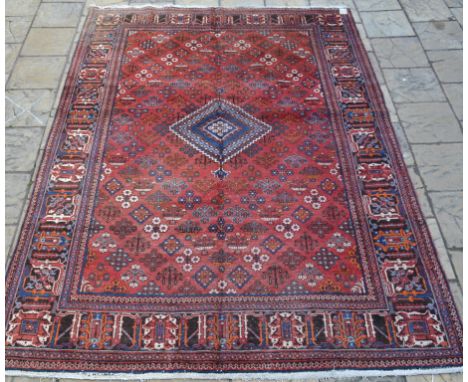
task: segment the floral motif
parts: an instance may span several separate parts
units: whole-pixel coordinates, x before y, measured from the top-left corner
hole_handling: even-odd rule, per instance
[[[102,234],[102,235],[92,242],[92,246],[98,248],[98,249],[101,253],[105,253],[109,251],[109,249],[115,248],[117,246],[116,242],[112,239],[111,235],[107,232],[106,232]]]
[[[177,263],[182,264],[182,269],[186,272],[190,272],[193,268],[193,264],[196,264],[200,262],[200,257],[195,255],[194,257],[192,251],[192,250],[188,248],[186,248],[183,252],[183,257],[182,255],[177,257],[176,260]]]
[[[244,40],[240,40],[233,44],[235,48],[239,48],[241,50],[245,50],[251,47],[251,44],[247,42]]]
[[[138,196],[134,195],[133,194],[132,190],[126,189],[120,194],[115,197],[116,202],[121,202],[122,209],[123,208],[130,208],[131,204],[136,202],[139,200]]]
[[[293,223],[291,218],[284,218],[281,224],[276,225],[275,230],[282,233],[286,239],[291,239],[294,237],[295,233],[299,231],[300,227],[297,223]]]
[[[297,69],[292,69],[288,74],[287,72],[286,77],[292,79],[292,80],[297,82],[298,81],[303,77],[303,74],[298,72],[298,70]]]
[[[124,273],[121,277],[122,280],[128,283],[128,285],[132,288],[136,288],[141,284],[139,283],[145,282],[148,278],[146,274],[141,269],[140,265],[136,264],[131,265],[131,269]]]
[[[277,62],[277,59],[270,54],[267,54],[260,58],[260,62],[264,63],[265,65],[270,66]]]
[[[190,50],[195,51],[203,46],[203,45],[196,40],[191,40],[191,41],[186,43],[185,46],[189,48]]]
[[[170,53],[169,53],[165,55],[167,56],[161,57],[161,61],[162,61],[168,66],[170,66],[179,61],[177,57],[174,57],[174,55]]]
[[[151,224],[147,224],[144,228],[145,232],[150,233],[151,235],[151,239],[156,240],[160,239],[161,233],[167,232],[168,228],[168,226],[164,224],[161,224],[161,220],[159,217],[155,217],[156,218],[153,218]]]
[[[308,204],[311,204],[312,208],[317,210],[321,208],[322,204],[326,202],[327,201],[327,197],[323,195],[320,195],[317,189],[311,189],[310,191],[310,195],[308,195],[304,196],[304,202]]]
[[[251,263],[252,268],[254,271],[258,271],[262,270],[262,264],[268,262],[270,258],[268,254],[262,254],[260,248],[256,247],[251,248],[251,253],[244,256],[244,261],[248,262],[246,263]]]
[[[208,228],[209,232],[213,232],[216,233],[218,239],[221,240],[225,240],[226,238],[227,233],[233,232],[235,227],[231,224],[226,224],[226,223],[224,219],[225,218],[219,217],[216,224],[211,224]]]

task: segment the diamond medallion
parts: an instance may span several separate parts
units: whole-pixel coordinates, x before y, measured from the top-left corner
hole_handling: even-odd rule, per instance
[[[218,177],[222,179],[230,173],[223,169],[223,165],[229,160],[243,151],[271,131],[272,127],[251,115],[241,108],[225,100],[218,99],[212,101],[178,121],[169,127],[171,131],[198,151],[205,155],[220,165],[219,169],[213,172]]]

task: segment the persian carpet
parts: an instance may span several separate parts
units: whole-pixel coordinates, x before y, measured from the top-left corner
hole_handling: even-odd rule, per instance
[[[413,370],[453,370],[462,365],[462,325],[413,189],[376,80],[350,13],[332,9],[144,9],[92,9],[76,51],[7,278],[7,369],[14,371],[145,373],[172,372],[226,373],[275,372],[409,372]]]

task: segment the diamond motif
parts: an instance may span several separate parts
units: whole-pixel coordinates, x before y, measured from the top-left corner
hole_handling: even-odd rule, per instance
[[[239,265],[228,275],[229,280],[235,284],[239,289],[243,288],[252,277],[243,267]]]
[[[274,235],[270,235],[269,237],[265,239],[262,243],[262,246],[266,249],[271,253],[274,254],[283,247],[283,245],[282,241],[275,236]]]
[[[226,138],[230,133],[234,132],[238,129],[237,128],[224,120],[220,118],[219,120],[206,126],[206,131],[207,131],[212,134],[212,136],[216,139],[221,141],[222,140]]]
[[[201,286],[206,289],[216,277],[216,275],[210,268],[206,266],[202,266],[196,273],[193,277],[194,280]]]
[[[213,170],[213,174],[217,177],[222,180],[223,179],[227,176],[228,176],[230,172],[229,171],[225,171],[222,167],[218,169],[214,171]]]
[[[123,186],[121,182],[115,178],[111,178],[104,186],[104,187],[112,196],[123,188]]]
[[[165,240],[160,244],[160,246],[167,254],[171,256],[173,255],[182,248],[181,242],[173,235],[171,235]]]
[[[339,259],[337,255],[330,251],[325,248],[321,248],[312,258],[313,260],[317,262],[317,264],[324,268],[325,270],[329,270]]]
[[[259,120],[245,111],[241,108],[225,100],[214,100],[170,126],[170,130],[194,148],[208,157],[221,165],[247,148],[271,131],[271,126]],[[223,177],[227,174],[223,173]]]
[[[140,205],[140,206],[133,210],[130,215],[132,217],[140,224],[144,222],[152,215],[150,211],[144,205]]]
[[[302,207],[304,206],[298,206],[293,213],[293,217],[302,223],[306,223],[312,216],[313,215],[311,211],[306,208]]]
[[[147,200],[151,203],[157,206],[158,206],[161,204],[167,203],[167,202],[171,201],[171,198],[170,198],[165,194],[159,190],[153,194],[147,197]]]

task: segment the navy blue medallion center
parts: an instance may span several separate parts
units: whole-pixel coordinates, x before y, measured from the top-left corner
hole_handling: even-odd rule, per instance
[[[222,167],[226,162],[246,149],[271,131],[272,127],[251,115],[241,108],[225,100],[217,99],[210,102],[170,126],[169,129],[175,134],[198,151],[219,164],[220,166],[213,174],[222,180],[230,173]]]

